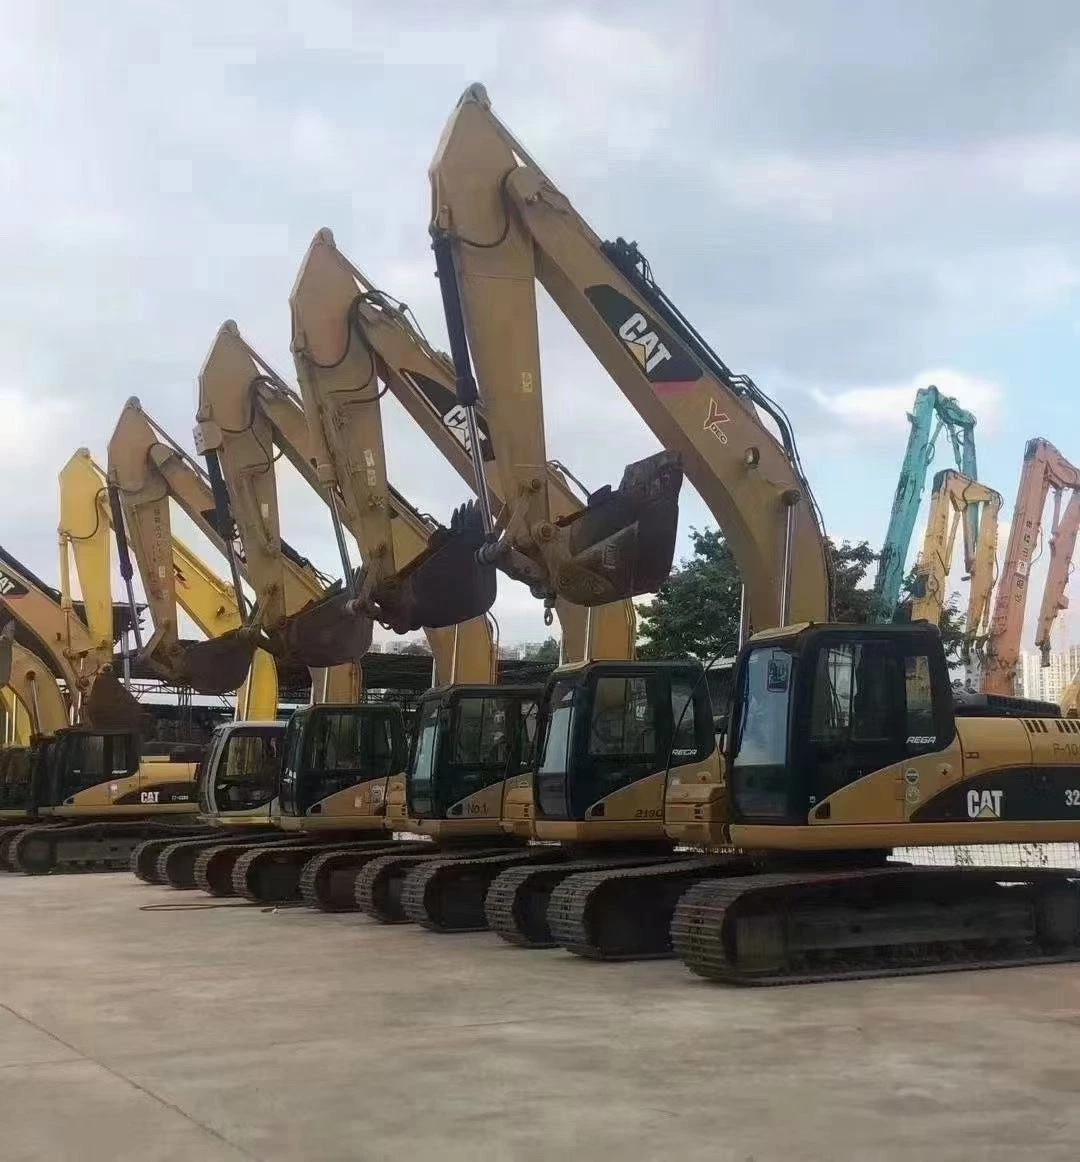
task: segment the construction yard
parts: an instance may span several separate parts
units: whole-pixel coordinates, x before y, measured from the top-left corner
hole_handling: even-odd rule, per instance
[[[356,915],[327,916],[298,908],[270,910],[150,887],[125,875],[0,879],[0,1155],[5,1161],[362,1160],[520,1162],[572,1158],[709,1160],[1075,1159],[1080,1129],[1080,974],[1069,966],[756,990],[730,990],[697,982],[677,963],[588,964],[562,951],[515,950],[490,935],[436,936],[411,926],[382,927]]]

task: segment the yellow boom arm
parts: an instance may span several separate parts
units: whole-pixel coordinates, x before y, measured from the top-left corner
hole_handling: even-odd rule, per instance
[[[196,440],[202,447],[218,448],[231,499],[234,485],[250,497],[265,487],[276,446],[328,506],[334,504],[363,552],[375,544],[388,559],[408,565],[427,549],[436,530],[387,483],[382,513],[349,508],[331,471],[321,480],[316,466],[317,454],[301,399],[244,340],[231,320],[221,327],[205,368]],[[435,683],[494,681],[496,654],[490,623],[480,616],[446,628],[423,627],[434,657]],[[347,612],[348,593],[291,618],[286,633],[298,641],[347,640],[364,621],[370,641],[371,621]],[[258,432],[258,442],[235,443],[221,429],[222,419],[231,431],[238,415],[248,416],[251,432]],[[260,552],[272,538],[263,536],[255,542]],[[242,450],[242,463],[227,450],[230,446]],[[262,474],[253,469],[261,456]],[[369,517],[379,531],[371,531]]]
[[[474,489],[477,481],[471,441],[455,394],[454,371],[448,356],[433,349],[409,317],[408,309],[381,291],[337,248],[330,230],[319,230],[309,249],[293,292],[294,344],[305,407],[314,425],[313,440],[321,439],[338,481],[348,481],[351,497],[344,498],[352,513],[384,505],[367,482],[366,455],[378,435],[378,407],[373,405],[373,396],[380,384],[394,395],[463,480]],[[634,656],[636,621],[632,601],[626,600],[587,609],[559,599],[555,609],[562,631],[562,653],[566,662],[592,658],[623,660]],[[554,520],[570,517],[582,508],[557,465],[546,465],[547,494]],[[482,407],[477,410],[478,443],[484,462],[493,462],[494,435]],[[496,513],[503,508],[501,482],[495,473],[488,480],[490,505]],[[323,339],[323,330],[329,331],[323,356],[310,349],[315,333]],[[324,320],[335,329],[317,327]]]
[[[970,579],[969,599],[964,634],[971,641],[984,633],[989,619],[990,597],[995,580],[998,521],[1003,499],[999,493],[953,470],[945,470],[935,475],[927,528],[922,549],[916,565],[912,620],[924,619],[939,625],[943,609],[947,581],[953,557],[958,527],[963,523],[965,569]],[[983,504],[977,545],[970,544],[969,523],[963,520],[970,505]]]
[[[828,618],[830,583],[825,541],[785,415],[749,378],[732,374],[657,287],[643,258],[630,243],[603,243],[493,112],[483,86],[473,86],[463,95],[444,132],[431,166],[432,230],[458,382],[468,384],[470,351],[489,422],[500,431],[514,431],[517,412],[532,416],[539,410],[540,374],[534,283],[538,279],[666,449],[673,450],[728,539],[743,581],[751,624],[756,628]],[[549,537],[538,478],[542,453],[534,435],[540,426],[532,419],[519,425],[520,443],[495,449],[498,472],[521,519],[509,518],[515,548],[544,563],[562,593],[558,555],[529,548],[530,529]],[[671,499],[670,465],[663,460],[630,467],[627,498]],[[782,433],[778,441],[758,413],[766,411]],[[668,516],[661,505],[652,515],[660,528]],[[647,541],[646,516],[636,526]]]
[[[159,578],[155,593],[146,592],[151,605],[157,600],[163,618],[171,616],[179,597],[171,550],[172,541],[169,503],[171,498],[224,557],[237,550],[236,562],[240,573],[249,583],[248,568],[233,525],[221,532],[211,484],[196,462],[146,415],[137,399],[129,399],[123,410],[109,445],[109,482],[117,489],[132,549],[139,563],[140,575]],[[315,701],[355,701],[360,695],[360,673],[358,664],[312,668],[312,688]],[[287,558],[284,568],[285,609],[297,610],[317,599],[324,591],[313,569],[294,555]]]

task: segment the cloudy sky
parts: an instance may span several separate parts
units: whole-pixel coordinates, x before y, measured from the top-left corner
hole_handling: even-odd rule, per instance
[[[788,408],[831,535],[881,541],[906,435],[905,411],[917,387],[934,381],[977,412],[981,475],[1012,503],[1025,438],[1044,434],[1080,463],[1075,377],[1080,266],[1080,6],[1068,2],[763,0],[639,3],[366,4],[360,0],[190,0],[184,5],[153,0],[44,0],[8,8],[0,48],[0,338],[0,481],[6,501],[0,543],[48,578],[55,578],[56,470],[79,443],[101,455],[121,404],[133,393],[177,438],[189,442],[197,371],[220,321],[231,316],[274,366],[289,373],[287,293],[314,230],[330,225],[342,249],[386,290],[408,301],[433,339],[444,336],[427,235],[427,166],[447,116],[467,83],[483,80],[499,113],[601,235],[637,238],[662,285],[734,369],[748,372]],[[594,487],[618,479],[623,463],[656,449],[654,440],[568,325],[548,304],[541,319],[550,450]],[[386,405],[391,479],[420,508],[445,518],[465,490],[391,400]],[[330,572],[337,564],[321,505],[282,472],[285,536]],[[504,582],[496,608],[504,640],[543,637],[539,613],[525,591]],[[710,523],[702,504],[684,490],[682,532]]]

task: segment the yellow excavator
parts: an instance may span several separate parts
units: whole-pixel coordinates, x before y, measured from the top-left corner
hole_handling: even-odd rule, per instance
[[[124,514],[128,538],[142,573],[156,575],[165,587],[160,612],[164,625],[176,603],[176,574],[171,565],[171,500],[237,571],[234,587],[247,580],[257,592],[266,579],[257,573],[258,563],[245,558],[237,525],[226,503],[220,512],[211,480],[189,454],[149,417],[134,397],[125,404],[108,446],[108,481]],[[282,543],[283,564],[280,573],[286,610],[297,611],[325,596],[326,587],[313,566],[286,544]],[[321,658],[310,666],[314,701],[348,701],[359,694],[360,671],[357,663],[334,665]]]
[[[236,594],[242,594],[242,581],[250,581],[256,591],[271,584],[260,570],[262,558],[246,558],[241,537],[250,530],[235,523],[223,485],[217,489],[198,464],[131,399],[124,407],[108,447],[108,485],[123,520],[142,577],[158,577],[158,585],[146,587],[157,632],[150,644],[160,666],[167,667],[177,655],[176,602],[196,621],[212,617],[215,628],[229,629],[233,618],[244,621]],[[283,724],[271,720],[276,712],[276,677],[267,672],[257,706],[250,703],[241,712],[248,720],[238,742],[226,744],[225,731],[218,736],[200,775],[200,796],[205,813],[217,787],[223,800],[235,798],[229,783],[243,784],[244,801],[258,800],[249,821],[235,826],[252,826],[276,836],[278,831],[260,809],[265,798],[268,815],[274,792],[271,757],[279,753]],[[175,503],[228,562],[234,578],[231,592],[221,587],[221,600],[230,604],[229,625],[222,625],[204,584],[202,598],[188,606],[183,604],[196,572],[192,559],[175,569],[171,551],[170,501]],[[132,853],[131,866],[141,878],[157,881],[166,875],[179,886],[195,887],[198,858],[210,845],[221,844],[226,837],[217,833],[168,843],[146,843]],[[274,576],[284,591],[284,609],[293,613],[320,600],[327,589],[311,565],[284,542],[280,542],[281,564]],[[319,655],[309,652],[313,702],[350,702],[359,696],[361,670],[357,662],[329,665],[333,650]],[[236,635],[232,639],[242,660],[259,640]],[[191,664],[180,654],[181,671],[191,676]],[[247,814],[242,807],[228,815]],[[255,650],[256,665],[264,651]],[[242,690],[238,707],[245,706]]]
[[[347,581],[340,594],[283,621],[283,636],[305,633],[334,642],[354,640],[359,625],[370,641],[372,613],[382,613],[384,601],[394,605],[392,572],[415,578],[414,562],[436,569],[447,560],[440,547],[445,535],[386,484],[381,514],[353,507],[333,476],[318,471],[318,458],[300,398],[243,339],[231,320],[220,329],[202,374],[195,442],[218,463],[233,510],[259,513],[258,522],[245,521],[240,540],[248,560],[268,559],[268,576],[276,566],[279,537],[273,459],[277,447],[323,499],[333,517]],[[385,845],[386,780],[404,766],[405,722],[400,708],[383,703],[361,703],[355,698],[348,703],[308,707],[290,719],[281,790],[273,822],[294,837],[291,845],[278,842],[220,845],[201,854],[195,865],[196,883],[215,894],[239,893],[262,902],[295,896],[308,863],[323,852]],[[435,682],[493,682],[497,651],[489,621],[481,615],[452,624],[423,625],[432,652]],[[346,528],[358,543],[367,575],[381,578],[376,590],[356,585],[343,538]],[[381,427],[367,452],[382,464]],[[276,588],[272,580],[257,591],[272,596]],[[418,607],[410,597],[408,626]]]
[[[923,620],[938,626],[944,609],[946,585],[954,554],[958,527],[963,522],[963,544],[966,578],[970,583],[964,635],[968,644],[981,640],[988,627],[991,595],[996,579],[996,555],[999,515],[1003,501],[1000,493],[950,468],[938,473],[934,479],[926,533],[916,565],[912,590],[911,621]],[[977,540],[973,543],[968,512],[974,504],[982,507]]]
[[[204,562],[165,527],[155,524],[156,537],[149,553],[143,536],[136,541],[140,580],[148,598],[155,633],[141,654],[167,682],[212,694],[225,693],[240,685],[236,698],[236,717],[242,722],[217,729],[209,744],[211,758],[224,742],[229,752],[213,765],[219,778],[207,785],[208,761],[200,764],[197,792],[201,816],[217,825],[246,826],[257,824],[268,833],[267,795],[257,804],[250,801],[254,774],[279,753],[285,723],[277,723],[278,689],[275,661],[267,651],[228,644],[223,649],[207,652],[200,643],[181,644],[178,631],[178,605],[212,641],[219,638],[231,644],[243,624],[234,591],[212,572]],[[93,537],[115,536],[134,623],[137,627],[132,584],[133,573],[126,534],[127,523],[145,533],[138,506],[113,486],[84,447],[75,452],[61,472],[62,511],[61,554],[73,543],[83,546]],[[131,867],[142,878],[151,880],[160,849],[182,846],[177,834],[142,841],[131,853]],[[157,542],[164,532],[169,561],[157,560]],[[171,569],[171,584],[163,584],[159,570]],[[246,664],[251,668],[246,677],[235,663]],[[93,530],[92,534],[75,534],[76,528]],[[195,839],[185,837],[185,845],[195,844]]]
[[[82,712],[82,720],[52,733],[47,766],[31,789],[29,812],[38,820],[2,833],[0,848],[6,866],[32,874],[86,869],[101,870],[126,867],[132,848],[147,837],[190,835],[197,806],[194,791],[195,756],[177,749],[165,756],[144,755],[143,746],[153,720],[113,675],[113,606],[110,580],[108,507],[100,502],[104,491],[88,456],[74,456],[60,473],[60,602],[54,604],[33,578],[37,600],[26,606],[23,614],[51,654]],[[75,556],[86,620],[79,617],[71,597],[69,553]],[[65,671],[64,662],[75,671],[74,682]]]
[[[470,384],[475,363],[478,395],[494,438],[490,459],[495,477],[524,512],[539,500],[523,483],[526,465],[543,456],[542,385],[535,311],[536,276],[599,355],[628,398],[671,453],[630,474],[652,482],[656,497],[666,503],[667,468],[682,464],[693,484],[723,520],[746,583],[747,617],[772,625],[784,606],[809,617],[828,614],[828,575],[822,535],[783,413],[744,377],[735,377],[696,339],[697,364],[685,353],[666,367],[677,348],[657,322],[644,345],[599,344],[596,327],[583,324],[584,311],[595,312],[588,296],[572,297],[570,283],[503,200],[513,183],[516,158],[527,157],[471,90],[442,139],[432,170],[434,244],[457,385]],[[572,847],[580,858],[570,867],[668,858],[673,847],[663,829],[663,739],[674,731],[670,710],[646,731],[654,753],[616,756],[597,766],[598,785],[607,789],[571,833],[540,810],[537,787],[526,772],[508,773],[501,815],[502,828],[522,840],[530,836],[562,844],[533,849],[564,864]],[[442,930],[485,926],[482,887],[498,874],[498,862],[481,858],[426,861],[404,877],[399,915]],[[687,697],[697,673],[692,666],[657,668],[622,658],[589,658],[560,673],[584,684],[608,727],[627,715],[621,701],[646,688],[669,701]],[[431,709],[432,747],[413,751],[405,796],[424,817],[417,829],[446,830],[466,827],[463,820],[432,818],[431,806],[455,785],[453,717]],[[617,281],[624,300],[655,313],[598,248],[593,254],[575,241],[562,245],[563,256],[578,269],[590,259]],[[356,882],[361,907],[385,920],[374,878],[381,869],[372,864]],[[559,563],[511,536],[515,549],[551,566],[548,583],[533,588],[559,591]],[[760,406],[779,422],[784,441],[774,439],[757,416]],[[505,872],[548,884],[552,874],[535,866]],[[468,385],[458,407],[467,415],[475,402]],[[521,523],[510,514],[507,529]]]
[[[319,230],[305,257],[292,295],[293,351],[320,479],[336,484],[357,533],[366,570],[364,592],[384,591],[397,569],[386,524],[390,509],[378,398],[392,389],[463,478],[476,481],[471,449],[478,446],[488,458],[497,444],[512,437],[477,416],[477,442],[453,423],[454,375],[448,358],[430,348],[404,306],[374,286],[338,249],[329,230]],[[505,787],[528,768],[535,740],[538,687],[459,683],[437,687],[422,698],[416,721],[427,738],[432,722],[453,719],[457,744],[448,758],[454,771],[419,815],[408,811],[402,777],[389,780],[385,822],[392,831],[416,833],[439,840],[442,857],[464,850],[506,865],[544,854],[501,827]],[[406,870],[435,856],[430,845],[411,850],[405,847],[372,861],[366,853],[327,852],[310,863],[300,884],[305,899],[314,906],[337,911],[357,908],[358,900],[351,878],[367,866],[362,895],[382,920],[397,919],[397,888]],[[571,656],[632,657],[634,608],[629,600],[584,609],[557,598],[553,603],[563,629],[563,649]],[[562,466],[545,464],[542,476],[557,517],[572,520],[585,508],[570,492]],[[489,507],[504,511],[502,482],[496,478],[487,490]],[[533,445],[543,449],[542,430]],[[517,433],[529,416],[516,419]]]
[[[1073,958],[1080,929],[1080,902],[1074,873],[1010,868],[910,868],[885,862],[893,846],[1076,838],[1080,829],[1080,796],[1071,808],[1071,782],[1080,778],[1080,755],[1068,755],[1068,724],[1049,705],[974,695],[956,701],[935,626],[831,626],[825,543],[784,415],[744,377],[733,376],[660,289],[635,245],[602,243],[492,113],[484,90],[473,86],[461,101],[440,143],[432,169],[433,229],[459,383],[468,379],[471,348],[481,382],[509,377],[501,352],[516,351],[516,374],[538,375],[531,283],[538,278],[665,446],[681,451],[686,471],[728,535],[743,580],[752,636],[739,652],[731,721],[719,748],[699,663],[593,663],[556,670],[545,693],[534,796],[536,838],[590,849],[589,860],[505,869],[485,895],[490,926],[518,944],[558,944],[594,958],[667,954],[675,947],[694,971],[720,978],[759,982]],[[402,889],[407,915],[431,926],[451,907],[437,860],[409,874]],[[664,841],[670,852],[612,868],[622,846]],[[779,421],[781,440],[771,438],[757,409]],[[673,854],[675,847],[721,848],[726,854]]]
[[[32,821],[35,817],[53,739],[69,723],[69,708],[57,682],[44,662],[15,639],[15,624],[12,620],[0,632],[0,681],[4,683],[5,705],[9,707],[14,729],[11,742],[0,750],[0,836],[10,836],[8,843],[0,844],[0,866],[11,871],[9,844],[15,833],[6,831]]]

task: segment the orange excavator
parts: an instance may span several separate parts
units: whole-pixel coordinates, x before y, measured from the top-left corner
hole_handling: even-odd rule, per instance
[[[987,694],[1014,695],[1027,597],[1028,581],[1033,555],[1041,542],[1043,516],[1048,494],[1053,493],[1053,512],[1049,540],[1051,554],[1050,569],[1039,615],[1036,643],[1048,664],[1051,628],[1058,612],[1068,604],[1064,594],[1080,524],[1080,473],[1047,439],[1035,438],[1027,442],[1005,560],[997,591],[987,644],[982,687]],[[1062,515],[1063,494],[1072,493]]]

